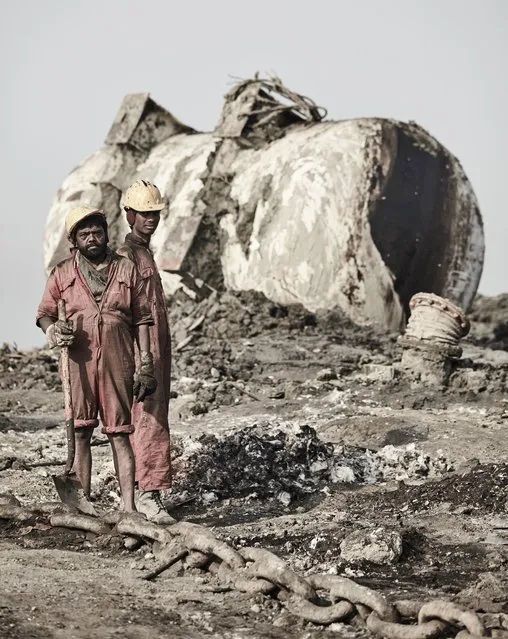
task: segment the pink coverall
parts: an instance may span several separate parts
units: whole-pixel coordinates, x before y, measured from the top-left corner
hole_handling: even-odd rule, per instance
[[[55,267],[49,277],[37,314],[37,324],[44,315],[56,320],[58,316],[57,303],[60,298],[65,299],[67,318],[74,326],[74,342],[69,348],[71,390],[76,428],[97,427],[99,413],[103,424],[102,432],[106,434],[131,433],[135,430],[131,418],[131,409],[133,398],[133,377],[135,368],[134,349],[134,326],[154,323],[144,292],[144,284],[131,261],[113,253],[108,273],[108,281],[100,303],[96,302],[77,265],[75,257],[69,258]]]
[[[134,262],[144,283],[146,295],[154,321],[150,329],[150,340],[157,386],[155,393],[146,397],[143,403],[134,403],[132,410],[132,420],[136,428],[130,438],[136,461],[136,480],[141,491],[162,490],[170,488],[171,480],[170,437],[168,418],[170,394],[171,354],[171,340],[167,315],[167,307],[161,280],[152,254],[147,244],[144,245],[130,234],[125,237],[125,244],[118,252],[128,257]]]

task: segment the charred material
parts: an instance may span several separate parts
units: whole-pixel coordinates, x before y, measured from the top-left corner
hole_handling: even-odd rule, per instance
[[[178,460],[181,471],[176,475],[173,494],[183,499],[190,495],[206,504],[222,499],[241,497],[251,499],[275,498],[279,502],[287,506],[295,499],[321,490],[333,484],[372,483],[394,479],[426,477],[446,474],[452,467],[443,456],[433,458],[424,454],[413,445],[402,447],[386,446],[375,452],[365,449],[336,445],[323,441],[312,427],[306,426],[298,428],[285,427],[278,428],[276,424],[260,424],[220,435],[205,435],[194,441],[186,441],[183,448],[186,452]]]

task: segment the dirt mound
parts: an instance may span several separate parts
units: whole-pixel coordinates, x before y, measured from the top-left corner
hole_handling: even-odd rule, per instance
[[[216,291],[209,297],[199,302],[192,300],[182,291],[178,291],[171,300],[169,307],[170,322],[176,343],[196,329],[201,336],[212,339],[252,338],[265,332],[297,333],[337,335],[339,334],[352,343],[359,346],[374,343],[375,347],[387,340],[384,334],[367,325],[360,326],[352,322],[340,309],[328,310],[319,310],[315,313],[310,312],[300,304],[283,305],[272,302],[264,294],[254,291],[229,291],[221,294]],[[190,327],[201,320],[201,323],[194,329]]]
[[[349,374],[360,372],[364,364],[389,364],[400,359],[400,347],[397,342],[397,335],[380,332],[373,326],[355,324],[339,310],[309,312],[301,304],[283,305],[274,303],[261,293],[251,291],[216,293],[198,302],[180,289],[171,300],[169,311],[173,343],[173,397],[186,393],[187,382],[180,384],[181,379],[192,380],[194,397],[187,412],[200,414],[216,407],[250,400],[248,393],[233,384],[237,382],[251,384],[254,395],[263,387],[269,396],[292,398],[303,390],[319,395],[320,389],[304,387],[310,380],[292,373],[299,369],[306,369],[311,377],[320,370],[331,369],[346,385]],[[15,346],[4,344],[0,349],[0,390],[9,391],[35,389],[44,391],[61,388],[58,372],[58,352],[42,349],[20,352]],[[505,319],[508,308],[508,294],[491,298],[478,297],[473,308],[471,342],[479,346],[508,350],[508,325]],[[450,389],[462,392],[500,392],[504,387],[507,371],[496,365],[464,361],[451,380]],[[273,366],[276,359],[280,364],[278,369]],[[321,384],[323,392],[331,390]],[[271,348],[270,358],[266,353]]]
[[[446,502],[450,504],[450,508],[459,507],[473,514],[504,513],[508,502],[508,464],[479,465],[464,475],[454,475],[437,482],[432,482],[417,486],[401,486],[398,490],[383,497],[381,501],[392,506],[397,505],[406,512],[411,513],[426,511],[438,504]]]
[[[16,347],[5,343],[0,349],[0,390],[13,390],[37,388],[44,390],[49,389],[60,388],[61,384],[58,374],[58,354],[52,351],[40,349],[36,349],[29,351],[18,351]]]
[[[204,315],[206,319],[201,329],[201,334],[209,338],[223,338],[252,337],[268,330],[281,329],[286,331],[299,330],[316,326],[316,316],[308,311],[301,305],[282,306],[272,302],[261,293],[253,291],[233,292],[215,293],[208,298],[197,303],[187,297],[184,293],[178,292],[172,299],[169,309],[171,323],[176,333],[181,328],[185,329],[185,323],[189,324],[189,318],[194,319]]]
[[[380,357],[386,362],[392,360],[396,347],[396,336],[377,332],[374,327],[355,325],[340,310],[309,312],[300,304],[283,306],[274,303],[261,293],[251,291],[216,293],[197,303],[180,290],[171,301],[169,313],[174,346],[173,375],[176,379],[187,378],[193,380],[193,392],[197,393],[191,413],[203,413],[210,408],[245,400],[245,394],[229,385],[230,381],[252,381],[260,387],[270,384],[270,375],[275,376],[266,360],[285,362],[294,368],[293,362],[300,360],[301,365],[316,365],[321,369],[337,366],[341,374],[349,374],[358,369],[359,360]],[[269,340],[273,353],[268,358],[260,353]],[[273,395],[286,396],[287,388],[272,389]],[[176,393],[185,393],[188,383],[174,386]],[[332,363],[329,354],[340,350],[343,345],[343,351]]]
[[[506,320],[508,313],[508,294],[504,293],[496,296],[489,296],[477,295],[473,303],[472,307],[468,316],[473,322],[477,322],[493,324],[497,324]]]
[[[469,316],[472,322],[471,334],[469,339],[474,343],[497,350],[508,350],[508,293],[495,296],[486,296],[478,295],[474,302]]]

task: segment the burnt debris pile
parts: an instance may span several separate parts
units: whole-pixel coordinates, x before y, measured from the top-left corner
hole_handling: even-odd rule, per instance
[[[349,446],[339,446],[322,440],[312,427],[262,423],[219,435],[203,435],[194,440],[181,441],[175,480],[174,493],[182,498],[192,496],[207,504],[222,499],[241,497],[251,499],[275,498],[286,506],[296,499],[309,494],[329,490],[333,485],[373,483],[391,480],[415,479],[442,475],[453,468],[441,454],[434,458],[421,452],[413,445],[400,447],[386,446],[377,451]]]

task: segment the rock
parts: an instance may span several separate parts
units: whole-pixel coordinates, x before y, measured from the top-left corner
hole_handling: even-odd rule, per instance
[[[138,549],[142,546],[144,542],[140,539],[135,537],[132,537],[128,536],[124,538],[124,548],[129,551],[134,551]]]
[[[362,371],[364,375],[373,380],[385,383],[392,381],[395,377],[395,368],[390,365],[368,364],[363,367]]]
[[[351,563],[358,563],[366,561],[381,565],[386,565],[396,563],[400,558],[402,554],[402,538],[397,532],[387,530],[383,528],[379,528],[374,531],[356,531],[346,536],[340,545],[341,553],[341,557],[345,560]]]
[[[464,590],[457,594],[456,601],[461,604],[476,609],[482,609],[489,610],[493,612],[503,612],[503,605],[496,605],[496,602],[508,601],[508,581],[502,580],[496,575],[491,572],[480,573],[477,583]]]
[[[197,393],[197,397],[200,402],[203,402],[207,404],[212,404],[215,400],[216,395],[215,391],[211,388],[203,388]]]
[[[340,466],[334,465],[331,470],[330,476],[332,483],[355,483],[356,479],[354,471],[348,466],[338,465]]]
[[[328,381],[337,379],[337,374],[334,370],[330,368],[326,368],[321,370],[317,373],[316,378],[319,381]]]
[[[309,469],[312,474],[316,474],[321,473],[324,471],[328,470],[328,462],[325,460],[316,460],[316,461],[311,464],[310,463]]]
[[[199,415],[206,414],[208,411],[208,406],[203,402],[198,401],[193,404],[190,408],[190,410],[191,414],[195,415]]]
[[[196,402],[197,398],[195,393],[190,394],[181,394],[174,400],[170,404],[170,412],[176,416],[186,416],[192,414],[192,409]]]
[[[19,500],[13,495],[9,493],[4,493],[0,494],[0,506],[21,506],[21,504]]]
[[[481,618],[483,622],[486,626],[488,628],[503,629],[508,630],[508,614],[502,613],[482,613]],[[494,634],[491,636],[494,637]]]
[[[294,625],[297,620],[295,616],[288,612],[284,611],[273,620],[272,625],[275,627],[281,628],[290,627],[294,628]]]
[[[184,394],[182,395],[190,394],[194,393],[202,387],[202,381],[191,377],[181,377],[178,381],[178,390],[179,394]]]

